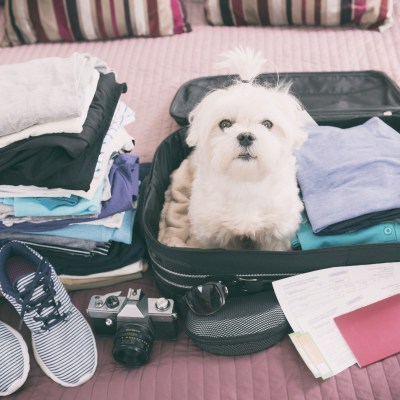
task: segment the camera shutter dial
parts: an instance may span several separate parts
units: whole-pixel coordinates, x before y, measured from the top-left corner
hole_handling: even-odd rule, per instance
[[[109,309],[113,309],[118,307],[120,303],[118,297],[116,296],[110,296],[105,300],[105,304]]]
[[[163,297],[159,298],[158,298],[155,304],[156,309],[160,311],[165,311],[169,309],[170,305],[170,301],[167,299]]]

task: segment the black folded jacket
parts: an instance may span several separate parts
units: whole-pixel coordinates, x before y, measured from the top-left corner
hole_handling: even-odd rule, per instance
[[[122,93],[126,92],[126,84],[120,84],[115,81],[115,75],[112,73],[100,76],[97,88],[81,133],[77,134],[65,133],[43,135],[22,140],[0,149],[0,184],[17,185],[33,185],[41,187],[70,189],[75,190],[88,190],[93,177],[103,140],[107,132],[120,97]]]

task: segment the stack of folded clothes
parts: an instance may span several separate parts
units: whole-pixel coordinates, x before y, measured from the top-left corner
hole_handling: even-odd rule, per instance
[[[398,242],[400,237],[397,233],[400,232],[400,134],[378,117],[373,117],[361,125],[345,129],[328,126],[318,126],[308,127],[308,139],[296,155],[298,167],[298,180],[305,208],[303,221],[293,242],[293,246],[304,250],[324,247],[373,243]]]
[[[135,119],[133,111],[120,100],[121,94],[127,91],[126,85],[117,83],[115,75],[104,62],[87,54],[74,53],[70,58],[44,58],[20,64],[0,66],[0,87],[4,88],[0,94],[0,239],[17,239],[29,245],[48,258],[58,272],[71,287],[87,287],[125,280],[143,269],[144,246],[139,237],[134,237],[135,210],[139,187],[139,158],[130,153],[135,145],[124,127]]]

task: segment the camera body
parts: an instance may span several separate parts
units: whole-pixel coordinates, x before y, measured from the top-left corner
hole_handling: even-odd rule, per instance
[[[145,295],[141,289],[129,289],[126,297],[120,297],[120,292],[103,295],[96,295],[91,298],[88,306],[87,313],[90,319],[94,331],[98,334],[114,334],[125,326],[133,324],[142,325],[150,330],[154,339],[172,340],[176,338],[178,333],[178,329],[177,314],[175,310],[175,305],[173,299],[157,298],[150,298]]]

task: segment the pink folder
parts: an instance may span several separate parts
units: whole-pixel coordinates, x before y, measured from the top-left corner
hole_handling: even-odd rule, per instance
[[[336,324],[357,360],[360,367],[363,367],[397,353],[400,352],[400,294],[398,294],[334,318]]]

